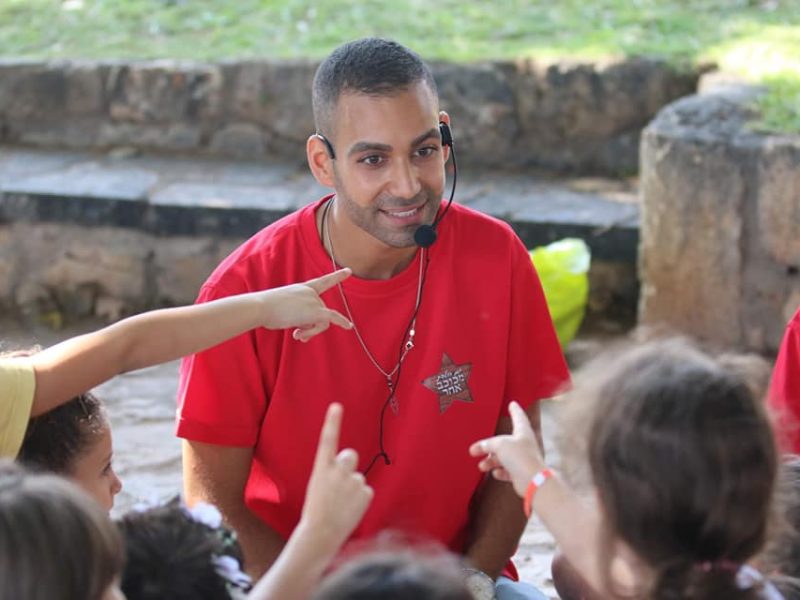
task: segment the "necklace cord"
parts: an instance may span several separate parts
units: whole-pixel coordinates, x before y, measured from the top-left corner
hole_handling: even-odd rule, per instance
[[[383,458],[384,464],[389,467],[392,463],[390,458],[384,447],[384,419],[386,410],[389,405],[398,388],[402,366],[402,360],[399,359],[394,382],[387,398],[384,402],[381,410],[379,426],[379,451],[372,459],[364,472],[364,476],[366,477],[379,458]],[[404,345],[402,340],[406,339],[412,326],[416,320],[421,304],[421,299],[427,273],[429,259],[429,253],[424,253],[424,262],[419,290],[419,299],[412,317],[407,326],[404,334],[401,339],[401,343],[398,353],[398,357],[403,357]]]
[[[383,404],[380,412],[378,444],[379,452],[374,455],[363,474],[366,478],[378,459],[382,458],[385,465],[390,466],[392,462],[385,448],[384,441],[384,429],[386,409],[391,405],[392,398],[395,397],[399,383],[402,365],[405,357],[410,350],[409,341],[413,341],[413,330],[421,306],[422,294],[427,274],[430,253],[421,248],[420,265],[420,277],[414,310],[401,338],[398,353],[398,360],[395,367],[390,373],[386,373],[372,356],[358,332],[341,285],[339,283],[339,290],[350,320],[354,323],[354,330],[361,345],[368,357],[381,374],[385,376],[389,384],[389,394]],[[327,235],[331,250],[331,255],[334,271],[337,266],[333,250],[333,244],[328,227],[328,213],[334,198],[331,198],[325,205],[322,217],[322,232],[323,236]]]

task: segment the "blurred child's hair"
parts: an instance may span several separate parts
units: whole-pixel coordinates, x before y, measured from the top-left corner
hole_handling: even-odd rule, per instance
[[[223,527],[219,513],[208,504],[189,510],[176,499],[164,505],[129,512],[117,522],[127,553],[127,562],[122,579],[121,587],[128,600],[158,600],[168,598],[172,600],[231,600],[244,595],[250,587],[250,579],[241,572],[243,557],[234,533]],[[203,510],[211,517],[203,518]]]
[[[760,559],[762,569],[775,575],[776,582],[787,600],[800,600],[800,456],[791,455],[786,457],[780,466],[778,478],[778,500],[782,519],[780,531],[770,542],[764,554]]]
[[[31,419],[21,448],[17,458],[23,464],[34,469],[48,471],[64,475],[69,475],[76,459],[89,448],[108,424],[107,416],[102,402],[92,394],[87,392],[46,413]]]
[[[645,596],[652,599],[759,598],[759,584],[742,589],[737,584],[738,568],[759,552],[767,540],[773,514],[773,500],[777,468],[777,452],[766,411],[744,379],[683,340],[663,340],[648,343],[587,367],[571,396],[577,406],[564,433],[574,439],[586,441],[582,449],[605,519],[600,556],[610,557],[614,540],[622,540],[646,566],[650,576]]]
[[[349,557],[331,574],[326,577],[312,596],[312,600],[472,600],[473,596],[465,586],[462,564],[458,558],[437,543],[414,541],[391,531],[374,540],[357,546],[357,554],[346,553]]]
[[[2,459],[0,468],[0,600],[100,600],[122,571],[124,555],[118,532],[100,508],[72,483],[54,475],[28,473],[21,467]]]

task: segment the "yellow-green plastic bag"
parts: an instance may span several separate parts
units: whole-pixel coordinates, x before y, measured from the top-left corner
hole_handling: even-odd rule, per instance
[[[566,238],[542,247],[538,247],[529,252],[542,284],[546,300],[562,349],[566,347],[576,334],[584,317],[588,300],[589,288],[588,273],[592,256],[587,245],[583,240],[575,238]]]

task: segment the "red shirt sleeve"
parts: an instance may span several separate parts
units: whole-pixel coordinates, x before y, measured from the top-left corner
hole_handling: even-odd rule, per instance
[[[181,363],[176,431],[177,436],[190,440],[226,446],[251,447],[255,445],[258,432],[268,404],[256,347],[256,331],[250,331],[200,353],[185,358]],[[201,289],[197,302],[200,303],[248,291],[242,284],[242,289],[231,289],[230,285],[223,291],[216,286],[208,284]]]
[[[772,377],[768,402],[774,417],[776,428],[776,433],[781,450],[788,453],[800,453],[800,309],[788,324],[775,365]]]
[[[524,409],[536,400],[550,397],[564,390],[569,384],[569,374],[548,308],[540,281],[527,251],[520,240],[515,239],[516,243],[513,251],[511,312],[506,383],[504,396],[506,404],[515,399]]]

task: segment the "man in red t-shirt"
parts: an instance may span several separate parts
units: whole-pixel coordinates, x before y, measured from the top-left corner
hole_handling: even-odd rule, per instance
[[[777,435],[781,449],[788,453],[800,454],[800,308],[788,324],[779,352],[773,372],[768,400],[770,408],[775,417]]]
[[[323,297],[329,307],[342,311],[354,324],[353,330],[329,331],[303,345],[289,332],[255,330],[183,361],[179,394],[178,435],[184,439],[184,472],[187,500],[214,502],[239,534],[251,573],[259,574],[272,563],[298,521],[318,434],[327,406],[334,401],[344,404],[341,444],[359,451],[359,466],[376,495],[354,538],[367,538],[386,528],[441,541],[487,575],[471,573],[490,585],[502,572],[515,577],[510,560],[525,524],[521,506],[509,484],[483,479],[467,449],[475,440],[511,429],[506,407],[512,398],[520,403],[539,426],[538,400],[555,394],[569,378],[539,282],[523,244],[506,224],[455,204],[437,227],[438,240],[427,249],[416,246],[413,234],[421,224],[431,224],[442,207],[448,149],[441,141],[439,123],[449,124],[448,114],[439,111],[436,87],[429,69],[414,52],[390,41],[367,39],[340,46],[320,67],[314,81],[313,104],[318,133],[309,137],[306,156],[315,179],[336,192],[263,229],[222,262],[202,287],[198,302],[303,280],[346,266],[355,274]],[[504,579],[497,597],[514,586]]]

